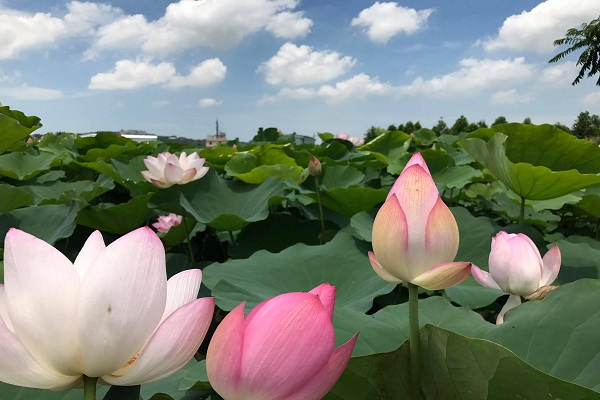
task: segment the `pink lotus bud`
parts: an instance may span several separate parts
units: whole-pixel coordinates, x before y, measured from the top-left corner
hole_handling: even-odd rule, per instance
[[[183,151],[179,157],[168,152],[162,152],[157,157],[149,156],[143,161],[149,171],[142,171],[141,173],[145,179],[159,188],[167,188],[176,184],[182,185],[201,178],[208,172],[208,167],[204,167],[205,159],[199,158],[198,154],[194,152],[188,156]]]
[[[312,156],[309,161],[308,168],[309,174],[312,176],[318,176],[320,175],[322,171],[322,167],[320,162],[316,157]]]
[[[143,227],[125,235],[106,246],[100,233],[96,231],[90,235],[74,262],[47,243],[25,232],[13,228],[6,234],[4,254],[4,285],[0,285],[0,381],[19,386],[59,390],[81,385],[83,375],[95,377],[111,385],[130,386],[158,380],[172,374],[188,363],[198,349],[211,323],[214,306],[214,298],[197,298],[203,272],[197,269],[180,272],[167,280],[164,246],[151,228]]]
[[[181,224],[183,217],[173,213],[171,213],[167,216],[159,216],[157,222],[151,225],[159,232],[165,233],[169,231],[171,227],[177,226]]]
[[[498,316],[497,323],[502,323],[505,312],[521,304],[521,297],[539,298],[540,296],[534,295],[540,288],[550,285],[556,278],[559,272],[561,263],[561,254],[558,246],[554,245],[542,258],[538,249],[531,239],[523,233],[511,234],[501,231],[492,240],[491,250],[488,261],[489,273],[473,265],[472,270],[472,275],[481,285],[506,292],[512,294]],[[537,293],[548,293],[547,289]]]
[[[346,367],[354,347],[357,335],[338,348],[334,348],[334,332],[331,320],[335,301],[335,288],[325,283],[308,292],[296,292],[283,294],[260,303],[244,319],[244,302],[232,310],[218,326],[208,348],[206,362],[208,377],[213,388],[226,400],[247,399],[294,400],[319,400],[331,389]]]
[[[446,288],[461,282],[469,276],[471,263],[465,262],[452,262],[458,251],[459,235],[457,224],[451,212],[442,200],[425,162],[420,153],[415,153],[409,161],[391,189],[384,204],[378,212],[374,222],[372,236],[373,252],[369,252],[370,261],[376,273],[384,280],[395,283],[409,282],[430,290],[436,290]]]

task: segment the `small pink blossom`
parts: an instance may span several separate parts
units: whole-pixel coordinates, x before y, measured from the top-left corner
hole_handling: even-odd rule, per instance
[[[159,216],[157,222],[151,225],[159,232],[167,233],[172,227],[180,225],[184,217],[173,213],[168,214],[170,215],[164,216]]]
[[[358,138],[347,135],[348,134],[341,133],[336,136],[336,138],[344,140],[349,141],[355,146],[357,147],[362,145],[364,144],[364,140],[362,138]]]
[[[514,234],[501,231],[493,238],[488,263],[489,273],[475,266],[471,267],[473,277],[482,285],[494,289],[501,290],[511,295],[499,314],[497,318],[497,324],[502,324],[507,311],[521,304],[521,296],[530,297],[540,289],[549,285],[555,280],[559,272],[561,264],[561,254],[558,246],[554,245],[542,258],[537,247],[529,237],[522,233]]]

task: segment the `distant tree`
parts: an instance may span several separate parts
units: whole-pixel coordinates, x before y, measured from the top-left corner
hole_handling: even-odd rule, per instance
[[[508,122],[506,118],[507,117],[502,116],[498,116],[494,121],[491,126],[493,126],[499,124],[503,124]]]
[[[568,133],[572,133],[570,128],[567,126],[559,122],[556,122],[554,125],[555,127],[564,131]]]
[[[588,138],[594,138],[600,136],[600,117],[597,115],[592,115],[587,111],[580,113],[574,123],[571,129],[571,133],[577,137],[581,139]]]
[[[432,131],[434,131],[438,137],[439,136],[445,134],[448,132],[448,127],[446,123],[443,119],[444,118],[440,118],[435,126],[432,127]]]
[[[408,121],[404,126],[403,132],[404,130],[404,132],[409,134],[415,131],[416,130],[415,125],[412,121]]]
[[[462,132],[466,132],[468,127],[469,127],[469,123],[467,119],[464,115],[461,115],[455,122],[451,128],[449,129],[448,133],[453,135],[457,135]]]
[[[571,84],[577,85],[585,75],[588,70],[587,77],[592,77],[600,72],[600,16],[588,23],[583,23],[579,29],[575,28],[568,29],[565,37],[554,41],[554,46],[570,45],[571,46],[550,59],[548,63],[554,63],[559,61],[569,54],[578,50],[584,49],[578,59],[577,66],[581,66],[580,72]],[[600,86],[600,75],[595,85]]]
[[[469,123],[469,125],[462,131],[467,132],[472,132],[478,129],[479,127],[478,123]]]
[[[277,128],[269,127],[271,128],[264,129],[260,126],[257,133],[252,140],[254,142],[276,142],[279,138],[279,132]]]
[[[488,128],[488,126],[486,122],[484,121],[486,120],[480,120],[477,124],[478,128]]]
[[[530,117],[526,117],[523,121],[522,123],[525,124],[532,124],[531,118]]]
[[[374,139],[385,132],[387,131],[383,128],[371,126],[366,132],[364,136],[364,139],[365,143],[366,143]]]
[[[398,130],[396,126],[392,124],[388,126],[387,130],[390,131],[394,131]]]

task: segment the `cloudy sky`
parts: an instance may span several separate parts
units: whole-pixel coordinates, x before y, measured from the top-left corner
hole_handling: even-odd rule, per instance
[[[356,0],[115,0],[105,1],[25,0],[0,0],[0,103],[42,118],[42,132],[53,131],[85,132],[101,130],[138,129],[152,133],[200,138],[214,133],[216,118],[229,138],[251,139],[259,127],[276,127],[285,132],[312,136],[319,132],[344,133],[360,137],[371,125],[384,127],[412,120],[431,128],[441,116],[450,126],[462,113],[471,121],[492,121],[501,115],[518,122],[529,116],[535,124],[561,122],[570,126],[581,111],[600,113],[600,90],[590,78],[574,87],[569,84],[578,73],[575,56],[556,64],[546,63],[557,51],[551,42],[563,36],[567,29],[596,18],[600,12],[600,0],[510,0],[406,0],[395,2]]]

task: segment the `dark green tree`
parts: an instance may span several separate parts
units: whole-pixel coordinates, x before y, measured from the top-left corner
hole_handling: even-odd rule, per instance
[[[530,117],[526,117],[523,121],[522,123],[525,124],[532,124],[531,118]]]
[[[499,124],[503,124],[508,122],[506,118],[507,117],[502,116],[498,116],[494,121],[491,126],[493,126]]]
[[[588,138],[594,138],[600,136],[600,116],[596,115],[592,115],[587,111],[580,113],[574,123],[571,129],[571,133],[577,137],[581,139]]]
[[[572,133],[570,128],[567,126],[559,122],[556,122],[554,125],[555,127],[568,133]]]
[[[434,131],[438,137],[439,136],[447,133],[449,129],[446,123],[443,119],[444,118],[440,118],[435,126],[432,127],[432,131]]]
[[[385,132],[387,131],[383,128],[371,126],[366,132],[364,136],[364,139],[365,143],[366,143],[374,139]]]
[[[396,126],[392,124],[388,126],[387,130],[390,131],[394,131],[398,130]]]
[[[451,128],[449,129],[448,133],[453,135],[457,135],[462,132],[466,132],[468,127],[469,127],[469,123],[467,119],[464,115],[461,115],[455,122]]]
[[[486,122],[484,121],[486,120],[480,120],[477,124],[478,128],[488,128],[488,126]]]
[[[577,85],[587,73],[587,77],[592,77],[600,72],[600,16],[588,23],[583,23],[579,29],[575,28],[568,29],[565,37],[554,41],[554,46],[570,45],[571,46],[550,59],[548,63],[555,63],[562,59],[570,53],[583,49],[577,61],[577,66],[581,66],[580,72],[571,84]],[[600,86],[600,75],[595,85]]]

